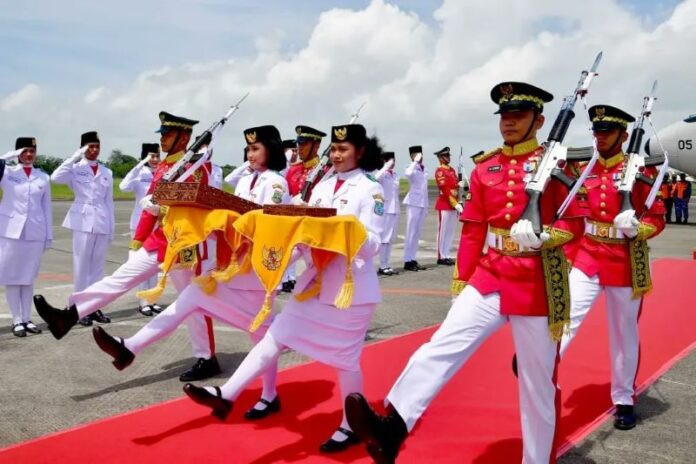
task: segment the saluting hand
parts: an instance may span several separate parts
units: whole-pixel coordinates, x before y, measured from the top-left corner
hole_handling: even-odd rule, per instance
[[[0,155],[0,160],[2,160],[6,161],[11,160],[20,156],[24,150],[24,148],[20,148],[22,149],[13,150],[6,153],[1,156]]]

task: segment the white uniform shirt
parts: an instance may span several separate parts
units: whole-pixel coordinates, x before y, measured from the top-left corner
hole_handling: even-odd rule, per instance
[[[377,303],[381,301],[381,295],[378,278],[373,263],[373,257],[378,254],[381,246],[380,241],[383,227],[384,201],[384,191],[379,183],[367,177],[363,170],[356,169],[347,173],[337,174],[316,185],[311,194],[309,205],[319,207],[335,207],[338,215],[353,215],[366,227],[367,239],[359,251],[351,266],[355,289],[352,305],[362,304]],[[319,299],[321,303],[332,305],[345,279],[346,259],[342,256],[338,256],[331,261],[323,272]],[[298,278],[295,291],[299,293],[306,289],[316,275],[316,268],[312,265]],[[334,193],[336,182],[340,178],[345,180],[338,190]],[[310,258],[306,262],[311,263]]]
[[[404,199],[403,204],[411,206],[426,208],[428,207],[428,199],[427,172],[421,164],[414,161],[413,160],[405,170],[405,175],[409,182],[409,190]]]
[[[223,181],[235,189],[240,179],[252,173],[248,166],[246,162],[240,166],[236,168],[229,174],[225,177]]]
[[[153,178],[153,170],[148,165],[141,167],[135,166],[122,180],[119,185],[120,190],[134,192],[135,196],[135,204],[130,219],[130,230],[133,231],[136,229],[142,212],[142,208],[140,202],[147,193]]]
[[[75,198],[62,225],[66,228],[78,231],[99,234],[113,235],[114,229],[113,179],[111,170],[99,163],[96,176],[85,158],[74,164],[66,161],[58,167],[51,176],[51,180],[57,183],[66,184],[73,190]]]
[[[378,171],[375,177],[383,188],[384,194],[384,210],[385,214],[400,214],[399,196],[400,188],[399,181],[399,177],[397,173],[394,169],[389,170],[383,169]]]
[[[0,203],[0,236],[12,239],[21,239],[29,241],[45,241],[52,240],[52,213],[49,176],[40,169],[33,168],[28,178],[21,165],[6,167],[0,183],[4,197]],[[9,264],[3,262],[3,266]]]
[[[223,171],[221,167],[215,164],[212,164],[212,172],[208,175],[209,180],[208,184],[212,187],[219,189],[223,189]]]

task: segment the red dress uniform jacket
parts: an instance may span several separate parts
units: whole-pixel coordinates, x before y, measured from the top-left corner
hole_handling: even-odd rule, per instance
[[[600,285],[628,287],[632,286],[630,254],[628,243],[609,243],[599,242],[585,235],[580,242],[579,249],[573,261],[574,266],[590,277],[599,275]],[[586,197],[585,217],[589,220],[611,224],[620,211],[621,201],[617,188],[625,162],[625,157],[622,152],[607,160],[600,158],[585,181]],[[651,237],[660,233],[665,227],[664,205],[659,197],[642,219],[642,223],[655,227]],[[643,206],[651,188],[642,182],[636,182],[632,194],[632,201],[639,218],[643,212]],[[644,173],[654,179],[657,171],[653,168],[648,168]]]
[[[458,190],[458,179],[455,169],[447,165],[440,165],[435,172],[435,179],[439,190],[439,194],[435,204],[435,210],[454,210],[455,206],[458,202],[459,191]]]
[[[482,255],[489,227],[509,230],[520,217],[527,203],[524,178],[534,170],[543,150],[535,139],[513,146],[506,146],[485,156],[475,167],[470,179],[470,192],[460,219],[463,224],[455,271],[455,279],[473,286],[483,295],[500,292],[500,314],[511,315],[548,316],[548,309],[541,255],[525,256],[511,256],[503,254],[489,247],[486,253]],[[555,181],[551,181],[541,200],[542,222],[547,225],[551,224],[557,210],[567,194],[567,188]],[[572,233],[575,238],[581,236],[582,224],[581,218],[557,220],[552,227]]]
[[[131,248],[136,248],[142,245],[148,252],[158,251],[158,261],[163,261],[167,246],[167,240],[162,230],[158,225],[158,218],[147,212],[143,211],[135,231]],[[152,194],[159,183],[172,165],[182,157],[183,153],[167,156],[158,166],[153,175],[153,179],[147,194]],[[203,182],[208,183],[207,172],[211,172],[211,164],[207,162],[197,170],[185,182]],[[186,168],[191,166],[187,163]]]

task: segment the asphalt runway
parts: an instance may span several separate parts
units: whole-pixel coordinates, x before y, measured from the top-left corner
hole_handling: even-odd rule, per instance
[[[181,327],[171,336],[144,351],[129,368],[121,372],[114,369],[106,355],[99,350],[93,340],[90,328],[77,327],[61,341],[57,341],[47,332],[21,339],[11,335],[11,320],[2,287],[0,294],[0,364],[2,368],[3,399],[0,405],[0,446],[5,446],[148,405],[182,396],[178,375],[193,362],[186,327]],[[563,464],[616,463],[692,463],[696,452],[696,407],[696,355],[692,354],[669,371],[640,397],[637,407],[642,422],[631,432],[616,431],[608,422],[558,461]],[[392,261],[394,268],[402,271],[398,276],[381,278],[384,302],[378,308],[368,335],[371,342],[440,323],[450,306],[449,288],[453,268],[435,265],[436,251],[437,215],[432,209],[425,222],[418,259],[428,270],[415,273],[402,270],[405,211],[401,216],[399,233],[393,249]],[[70,232],[60,226],[70,204],[65,202],[54,202],[54,247],[45,254],[34,292],[44,294],[52,304],[64,304],[72,289],[72,249]],[[251,346],[246,333],[217,323],[215,327],[217,351],[224,372],[210,383],[219,384],[229,377]],[[672,257],[691,259],[696,243],[696,227],[689,225],[669,225],[663,234],[651,242],[651,258]],[[104,310],[114,319],[107,329],[114,335],[127,337],[149,321],[137,312],[137,301],[133,291]],[[128,224],[132,202],[116,202],[116,234],[109,250],[106,272],[110,273],[126,260],[129,241]],[[304,356],[291,352],[282,355],[281,364],[287,366],[305,361]],[[172,302],[176,295],[169,287],[163,298],[164,303]],[[692,204],[692,218],[696,219],[696,211]],[[33,319],[38,325],[40,318],[34,313]],[[280,305],[288,298],[282,295]]]

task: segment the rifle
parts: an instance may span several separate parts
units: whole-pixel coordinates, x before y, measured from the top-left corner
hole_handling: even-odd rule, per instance
[[[307,176],[300,194],[302,201],[307,202],[309,198],[312,187],[322,179],[328,171],[325,171],[325,167],[330,166],[330,151],[331,145],[329,145],[323,152],[318,163]],[[351,117],[349,124],[353,124],[358,118],[361,111],[365,104],[364,102]]]
[[[225,115],[219,120],[212,124],[187,150],[184,156],[171,167],[163,176],[163,181],[170,181],[183,182],[197,169],[207,161],[208,150],[204,153],[198,154],[201,148],[211,143],[214,135],[221,129],[229,118],[239,109],[239,105],[245,100],[249,93],[248,91],[236,104],[232,105]],[[194,163],[190,168],[186,169],[185,165],[193,161]]]
[[[540,205],[541,196],[552,178],[557,179],[570,188],[574,187],[575,181],[564,173],[562,169],[567,161],[568,149],[561,144],[575,115],[573,109],[577,100],[584,98],[588,91],[592,80],[597,75],[596,70],[602,57],[602,51],[596,57],[590,71],[583,70],[578,83],[572,95],[566,96],[546,142],[540,163],[530,180],[526,184],[525,191],[528,197],[528,203],[520,218],[528,220],[532,223],[533,230],[537,235],[541,234],[543,228]]]
[[[634,185],[638,181],[642,182],[651,187],[651,191],[646,200],[646,207],[643,213],[651,207],[662,182],[664,176],[659,176],[654,180],[642,173],[644,169],[648,164],[646,158],[640,154],[642,139],[644,132],[643,128],[645,120],[649,118],[651,114],[653,104],[656,99],[657,81],[654,81],[650,94],[643,99],[643,105],[640,116],[633,126],[627,151],[628,159],[624,167],[621,179],[619,183],[618,190],[622,201],[620,211],[621,212],[635,208],[632,202],[631,196]],[[665,171],[666,158],[665,154],[663,154],[664,161],[662,170]]]

